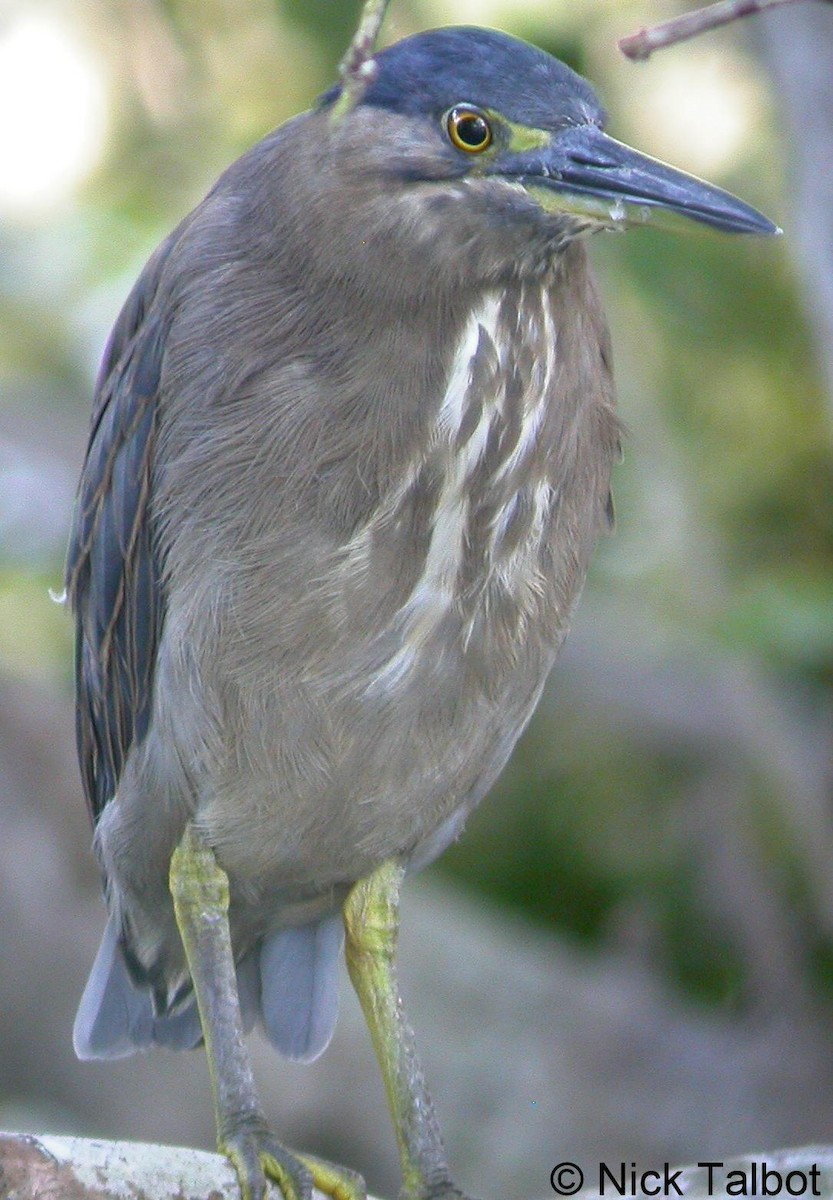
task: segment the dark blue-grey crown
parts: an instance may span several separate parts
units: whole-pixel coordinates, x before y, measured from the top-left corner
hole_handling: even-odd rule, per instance
[[[410,36],[375,55],[379,74],[363,96],[362,103],[408,115],[437,116],[456,103],[465,102],[498,111],[511,120],[531,127],[546,128],[603,119],[603,110],[592,88],[583,78],[549,54],[521,40],[493,30],[476,27],[446,27]],[[340,92],[336,85],[321,100],[330,103]]]

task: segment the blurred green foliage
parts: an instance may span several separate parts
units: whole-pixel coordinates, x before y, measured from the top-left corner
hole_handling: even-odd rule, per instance
[[[833,458],[822,388],[790,261],[789,206],[771,103],[748,112],[743,155],[726,158],[717,181],[745,195],[788,227],[781,244],[732,241],[695,230],[681,237],[652,231],[596,239],[594,250],[612,322],[624,421],[628,427],[625,464],[616,472],[618,535],[601,546],[580,614],[581,644],[594,648],[594,619],[613,632],[632,678],[655,671],[666,653],[681,686],[693,661],[711,679],[730,669],[764,684],[793,714],[829,712],[833,685]],[[3,438],[34,451],[50,450],[72,475],[80,459],[96,360],[121,300],[151,248],[200,197],[228,161],[327,86],[357,17],[358,0],[216,0],[199,6],[184,0],[65,0],[58,19],[87,46],[105,81],[108,132],[101,158],[76,188],[44,214],[18,215],[0,227],[0,416]],[[703,881],[710,836],[691,832],[686,817],[717,753],[710,736],[667,729],[646,710],[621,721],[627,696],[608,696],[606,705],[583,698],[579,661],[562,708],[558,668],[550,705],[537,717],[500,785],[438,869],[589,944],[626,940],[637,926],[658,964],[690,994],[735,1005],[750,1000],[749,950]],[[788,815],[789,791],[767,757],[767,721],[736,739],[734,817],[742,822],[746,849],[788,915],[807,926],[807,969],[817,981],[833,983],[833,947],[810,890],[800,886],[807,864]],[[486,19],[537,42],[590,75],[614,107],[613,132],[651,151],[651,123],[633,126],[630,101],[652,76],[616,58],[614,39],[652,16],[650,4],[528,4],[487,5]],[[71,657],[68,621],[44,596],[60,579],[60,542],[69,519],[69,492],[50,548],[22,571],[20,545],[0,544],[0,660],[6,669],[68,679]],[[472,19],[469,9],[425,0],[393,0],[388,36],[400,36],[436,22]],[[722,34],[709,47],[766,88],[766,80],[736,35]],[[55,8],[29,0],[27,10],[55,17]],[[630,641],[635,614],[649,641]],[[677,51],[678,70],[685,79],[687,51]],[[718,819],[709,829],[716,845],[723,836]]]

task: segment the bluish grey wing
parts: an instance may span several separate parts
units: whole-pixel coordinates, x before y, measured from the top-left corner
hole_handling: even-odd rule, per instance
[[[171,247],[171,239],[154,255],[129,297],[111,336],[98,379],[90,438],[78,490],[67,559],[66,588],[76,619],[76,724],[78,751],[86,796],[94,823],[115,792],[129,751],[147,733],[152,697],[155,658],[165,609],[160,553],[154,530],[151,507],[159,386],[165,342],[165,312],[157,297],[160,272]]]

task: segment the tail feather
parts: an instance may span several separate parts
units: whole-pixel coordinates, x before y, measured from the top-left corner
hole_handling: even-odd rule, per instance
[[[261,1021],[271,1042],[288,1058],[309,1062],[323,1052],[332,1035],[338,1012],[338,961],[343,938],[340,919],[334,916],[316,924],[273,932],[243,959],[236,970],[243,1025],[248,1033],[256,1021]],[[128,971],[115,922],[110,917],[80,1003],[73,1030],[73,1046],[81,1060],[122,1058],[156,1044],[173,1049],[193,1049],[202,1043],[202,1034],[195,997],[171,1014],[155,1015],[150,989],[136,985]]]
[[[261,1016],[268,1039],[286,1058],[309,1063],[322,1053],[331,1039],[337,1019],[339,1002],[338,981],[338,964],[344,936],[341,918],[336,915],[306,926],[277,930],[265,938],[260,949]]]

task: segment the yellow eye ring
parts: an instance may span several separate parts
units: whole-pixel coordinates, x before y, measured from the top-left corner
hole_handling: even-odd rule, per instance
[[[456,148],[468,153],[479,153],[484,151],[492,144],[492,130],[489,120],[481,110],[468,105],[457,105],[449,111],[446,117],[446,127],[449,138]]]

